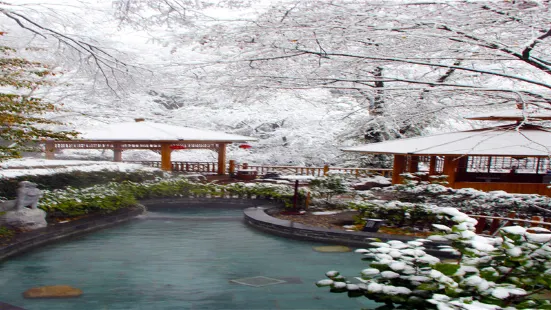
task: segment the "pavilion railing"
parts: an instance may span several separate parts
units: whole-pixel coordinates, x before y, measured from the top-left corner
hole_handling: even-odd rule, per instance
[[[392,169],[376,168],[354,168],[332,167],[328,166],[318,167],[290,166],[254,165],[239,164],[235,165],[237,170],[245,168],[256,170],[259,175],[265,174],[268,172],[279,172],[287,174],[300,175],[323,176],[330,172],[334,172],[344,174],[353,175],[357,177],[366,177],[374,175],[381,175],[387,177],[391,177],[392,173]]]
[[[172,161],[172,171],[191,172],[212,173],[216,173],[219,165],[215,162],[186,162]]]
[[[302,175],[319,176],[323,176],[330,172],[333,172],[351,175],[358,177],[365,177],[375,175],[380,175],[386,177],[391,177],[392,173],[392,169],[376,168],[349,168],[325,166],[321,167],[289,166],[255,165],[239,164],[235,164],[235,170],[245,169],[244,168],[256,170],[258,175],[263,175],[269,172],[279,172],[285,174]],[[172,171],[189,172],[212,173],[217,172],[218,164],[215,162],[194,162],[172,161]],[[161,161],[137,161],[137,163],[153,167],[161,167]],[[231,164],[228,170],[229,172],[231,169]]]
[[[176,161],[172,161],[172,171],[183,172],[189,172],[212,173],[216,173],[219,165],[215,162],[192,162]],[[161,168],[161,161],[131,161],[133,162],[152,167]]]

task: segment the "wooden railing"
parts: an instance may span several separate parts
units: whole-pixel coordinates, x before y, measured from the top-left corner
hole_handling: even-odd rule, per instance
[[[489,191],[502,190],[511,193],[516,193],[535,194],[551,196],[551,189],[547,183],[509,183],[487,182],[455,182],[453,188],[473,188],[479,190],[488,192]]]
[[[172,162],[172,171],[193,172],[201,172],[216,173],[218,168],[218,164],[214,162]]]
[[[300,175],[323,176],[330,172],[335,172],[345,174],[353,175],[357,177],[365,177],[373,175],[381,175],[387,177],[391,177],[392,173],[392,169],[376,168],[348,168],[324,166],[325,167],[315,167],[293,166],[281,166],[259,165],[255,165],[237,164],[236,167],[237,170],[247,167],[247,169],[253,169],[257,171],[260,176],[269,172],[279,172],[287,174]]]
[[[551,218],[546,218],[539,216],[533,216],[529,219],[517,218],[515,212],[510,212],[507,217],[503,217],[487,215],[477,215],[469,214],[469,216],[475,218],[478,222],[476,226],[475,226],[477,234],[485,234],[494,235],[500,228],[508,226],[516,225],[528,228],[531,227],[540,227],[544,228],[551,229]]]
[[[217,173],[218,164],[215,162],[190,162],[172,161],[172,171],[183,172],[187,172],[210,173]],[[154,167],[161,168],[161,161],[138,161],[135,163],[138,163],[149,166]]]
[[[328,166],[320,167],[288,166],[253,165],[242,164],[234,164],[235,170],[245,169],[244,168],[257,170],[258,175],[263,175],[269,172],[280,172],[285,174],[300,175],[323,176],[330,172],[334,172],[352,175],[359,177],[365,177],[373,175],[381,175],[387,177],[391,177],[392,173],[392,169],[376,168],[352,168],[332,167]],[[188,172],[215,173],[217,170],[217,163],[213,162],[190,162],[172,161],[172,171]],[[160,167],[160,161],[138,161],[135,163],[139,163],[153,167]],[[232,172],[230,163],[228,171]]]

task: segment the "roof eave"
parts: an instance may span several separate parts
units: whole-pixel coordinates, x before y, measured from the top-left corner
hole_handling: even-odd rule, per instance
[[[549,156],[549,154],[538,154],[540,155],[534,154],[488,154],[466,153],[427,153],[405,152],[393,152],[369,151],[351,150],[341,149],[341,151],[348,152],[360,153],[369,154],[374,154],[397,155],[403,155],[426,156],[493,156],[514,157],[521,156],[532,157],[536,158],[539,157],[544,158]]]

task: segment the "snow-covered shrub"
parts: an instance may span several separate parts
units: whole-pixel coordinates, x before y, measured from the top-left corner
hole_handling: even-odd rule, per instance
[[[164,176],[164,171],[148,170],[123,171],[108,169],[94,171],[86,171],[74,170],[57,173],[45,174],[31,174],[23,175],[12,178],[0,177],[0,196],[4,196],[13,199],[16,197],[20,181],[29,181],[37,184],[39,188],[49,190],[62,189],[67,187],[78,188],[84,188],[99,184],[105,184],[109,182],[120,182],[125,181],[142,182]]]
[[[323,177],[317,178],[311,181],[310,186],[315,194],[325,198],[327,202],[330,202],[332,197],[335,195],[343,194],[349,192],[350,188],[345,176],[341,174],[329,174]]]
[[[429,182],[432,184],[446,185],[449,184],[447,175],[432,175],[430,176],[429,177]]]
[[[424,183],[413,186],[408,186],[401,184],[383,188],[374,188],[362,194],[370,200],[377,199],[382,197],[393,200],[423,204],[435,204],[442,207],[454,207],[459,209],[463,212],[469,212],[475,214],[485,214],[498,215],[506,218],[510,212],[516,212],[518,216],[525,216],[529,217],[535,215],[547,217],[551,216],[551,197],[534,194],[515,194],[499,191],[484,192],[470,188],[456,189],[449,188],[439,184],[432,184]]]
[[[422,181],[422,177],[427,174],[426,173],[418,172],[414,173],[404,173],[400,174],[400,175],[402,182],[401,186],[402,185],[406,187],[411,187],[409,188],[422,184],[426,184],[429,182]]]
[[[93,186],[86,188],[77,188],[69,187],[65,189],[47,190],[43,190],[43,196],[39,201],[39,207],[48,213],[48,217],[53,218],[76,217],[94,213],[107,213],[121,208],[128,207],[136,203],[136,199],[130,192],[121,190],[120,184],[115,182],[106,184]]]
[[[371,262],[369,267],[361,271],[356,283],[347,279],[335,270],[326,273],[327,279],[316,282],[319,287],[330,287],[331,292],[347,292],[349,297],[364,297],[392,306],[399,305],[404,308],[419,309],[551,309],[551,301],[538,297],[539,293],[548,293],[551,289],[551,233],[548,229],[538,228],[527,229],[517,226],[512,226],[501,229],[499,237],[486,237],[475,234],[474,227],[477,221],[454,208],[438,208],[433,211],[438,215],[456,223],[451,227],[443,225],[434,225],[437,229],[444,231],[444,235],[434,235],[429,238],[406,242],[399,241],[373,242],[374,248],[355,250],[364,255]],[[450,245],[442,246],[442,250],[457,255],[457,259],[453,261],[444,261],[426,253],[424,243],[435,241],[446,241]]]
[[[433,210],[437,206],[429,204],[404,202],[396,200],[385,201],[383,200],[373,200],[369,201],[357,201],[349,203],[348,207],[359,211],[359,218],[366,218],[385,219],[385,226],[406,227],[431,228],[431,224],[436,223],[437,220]]]
[[[212,183],[199,183],[193,182],[186,178],[159,178],[155,180],[137,183],[129,181],[115,182],[84,188],[77,188],[69,187],[65,189],[49,190],[43,190],[44,197],[39,202],[39,207],[46,211],[50,217],[75,217],[93,213],[105,213],[133,205],[140,199],[145,199],[175,197],[225,197],[229,196],[245,198],[264,198],[283,203],[287,206],[291,206],[294,193],[290,186],[271,184],[251,184],[239,183],[224,186]],[[303,204],[306,196],[304,191],[299,191],[299,204]]]

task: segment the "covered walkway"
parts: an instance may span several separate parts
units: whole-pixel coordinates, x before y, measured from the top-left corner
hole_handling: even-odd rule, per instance
[[[256,138],[219,132],[144,121],[137,118],[135,122],[130,122],[106,125],[104,128],[83,130],[80,139],[65,141],[45,140],[45,153],[47,159],[54,159],[56,150],[67,149],[108,149],[114,151],[114,161],[122,162],[122,152],[126,150],[146,149],[161,153],[161,169],[168,171],[172,170],[171,152],[178,150],[206,149],[218,152],[217,171],[219,175],[226,174],[226,149],[228,144],[235,143],[244,143],[257,140]]]

